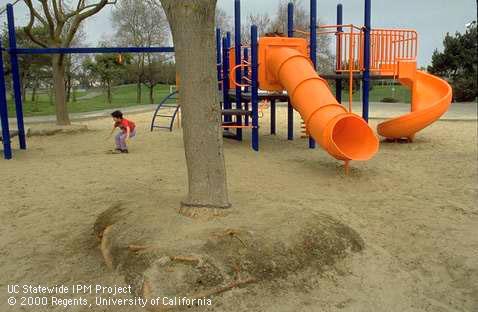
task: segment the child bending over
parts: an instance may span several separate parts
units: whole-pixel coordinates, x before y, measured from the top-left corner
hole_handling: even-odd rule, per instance
[[[111,115],[114,121],[113,129],[111,130],[110,137],[114,132],[116,128],[120,128],[120,132],[115,136],[115,142],[116,146],[115,153],[128,153],[128,149],[126,143],[129,138],[133,138],[136,134],[136,127],[135,123],[123,117],[122,111],[116,110]]]

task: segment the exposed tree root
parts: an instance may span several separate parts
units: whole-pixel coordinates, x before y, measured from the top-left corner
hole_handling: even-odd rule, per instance
[[[102,233],[101,238],[101,242],[100,247],[103,258],[106,265],[109,269],[113,269],[113,260],[109,247],[110,243],[108,235],[110,233],[112,226],[107,226]]]

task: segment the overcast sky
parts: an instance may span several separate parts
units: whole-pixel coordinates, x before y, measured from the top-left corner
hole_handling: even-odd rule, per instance
[[[476,19],[476,0],[372,0],[372,27],[399,28],[409,28],[416,29],[419,34],[419,64],[423,66],[429,64],[434,49],[441,48],[444,35],[448,32],[453,33],[457,31],[464,32],[466,24]],[[363,0],[318,0],[318,15],[322,23],[335,24],[336,14],[336,5],[341,2],[344,7],[344,24],[350,24],[363,25]],[[109,39],[114,35],[110,20],[111,8],[107,8],[87,21],[86,28],[89,44],[93,47],[100,39]],[[250,14],[265,13],[274,14],[280,0],[242,0],[241,7],[243,18]],[[17,24],[24,24],[27,18],[27,9],[20,3],[16,6]],[[233,16],[233,0],[218,0],[219,4],[229,15]],[[14,0],[0,0],[0,8],[6,4]],[[309,0],[302,0],[308,10]],[[0,20],[2,24],[5,20],[5,15],[1,15]]]

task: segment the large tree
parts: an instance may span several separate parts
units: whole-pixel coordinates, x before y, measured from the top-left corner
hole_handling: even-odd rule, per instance
[[[32,0],[24,0],[29,9],[30,19],[25,31],[32,41],[41,46],[47,48],[66,48],[70,46],[82,22],[97,13],[107,5],[116,3],[116,0],[102,0],[90,1],[84,0],[70,1],[66,3],[62,0],[38,0],[38,5],[35,5]],[[53,55],[52,61],[56,114],[57,124],[62,125],[69,125],[70,123],[66,101],[65,86],[65,55]],[[48,35],[46,39],[36,36],[32,29],[37,22],[48,30]]]
[[[188,173],[188,194],[182,203],[184,207],[199,208],[203,207],[216,208],[226,208],[230,206],[227,189],[225,164],[223,150],[223,142],[221,124],[221,116],[217,86],[215,51],[215,18],[216,0],[160,0],[165,11],[172,31],[178,73],[180,81],[180,103],[182,108],[183,136]]]
[[[478,95],[477,77],[478,73],[478,39],[477,26],[476,21],[469,25],[464,34],[456,33],[454,36],[447,33],[444,39],[443,44],[444,48],[442,53],[435,49],[432,58],[432,65],[428,67],[428,71],[432,73],[443,77],[450,81],[453,88],[453,93],[455,101],[474,101]]]
[[[147,47],[167,44],[170,39],[170,33],[167,21],[162,7],[149,1],[127,0],[123,0],[118,3],[113,12],[113,22],[116,29],[116,36],[119,44],[138,47],[145,46]],[[141,53],[143,54],[136,54],[133,58],[132,66],[130,66],[130,72],[136,81],[137,87],[137,102],[142,103],[142,92],[141,88],[142,84],[145,80],[145,66],[147,66],[148,60],[157,60],[150,54]]]

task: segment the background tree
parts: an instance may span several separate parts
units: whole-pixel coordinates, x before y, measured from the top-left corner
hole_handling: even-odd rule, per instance
[[[149,55],[147,59],[147,63],[144,70],[144,83],[147,87],[149,91],[149,103],[153,105],[155,101],[154,96],[154,88],[159,84],[171,84],[175,83],[175,79],[176,71],[174,63],[168,63],[167,59],[163,56],[159,55]]]
[[[62,0],[38,0],[38,5],[34,5],[32,0],[24,0],[29,9],[30,18],[28,24],[25,28],[25,32],[34,43],[46,48],[65,48],[70,46],[82,22],[89,17],[97,13],[107,5],[116,3],[116,0],[98,0],[92,3],[85,0],[72,1],[67,4]],[[57,124],[62,125],[70,125],[65,93],[65,59],[64,55],[53,55],[52,61],[54,88]],[[42,38],[38,36],[32,31],[37,22],[42,26],[49,31],[47,38]]]
[[[232,27],[232,19],[231,17],[226,11],[219,7],[216,7],[216,14],[215,19],[216,23],[216,28],[217,28],[221,29],[222,33],[225,33],[233,30]]]
[[[94,59],[88,58],[84,61],[83,66],[90,76],[94,77],[100,81],[102,87],[105,92],[107,101],[110,105],[112,102],[112,94],[111,90],[113,85],[118,82],[118,77],[124,76],[126,71],[126,67],[124,63],[119,63],[118,59],[116,54],[97,54]]]
[[[112,20],[116,30],[116,37],[119,44],[127,46],[160,46],[170,42],[170,32],[164,11],[160,5],[155,5],[148,1],[126,0],[121,0],[114,8]],[[134,54],[130,68],[129,66],[130,74],[135,77],[137,88],[137,103],[142,103],[142,92],[141,87],[144,80],[146,61],[156,59],[149,54]]]
[[[188,174],[188,194],[182,203],[183,207],[195,207],[226,208],[230,206],[228,197],[222,135],[220,107],[217,86],[215,51],[215,22],[216,0],[161,0],[172,31],[177,69],[180,80],[180,103],[182,108],[183,136]]]
[[[48,55],[19,55],[20,75],[22,90],[22,98],[27,100],[27,89],[32,89],[32,103],[35,98],[38,87],[42,84],[42,80],[49,79],[51,78],[51,57]],[[17,28],[16,31],[17,44],[22,47],[29,48],[37,47],[37,45],[31,41],[22,28]],[[45,38],[47,34],[47,30],[43,26],[32,27],[32,31],[36,36]],[[11,80],[10,57],[4,57],[7,78]],[[2,46],[8,46],[8,38],[7,29],[5,28],[2,34]],[[11,83],[6,85],[11,89]]]
[[[429,72],[443,77],[449,81],[453,88],[453,96],[456,101],[473,101],[477,98],[478,94],[477,78],[478,72],[478,52],[477,26],[476,21],[468,26],[464,34],[457,33],[453,36],[447,33],[443,42],[444,49],[442,53],[435,49],[432,58],[432,64],[428,68]]]

